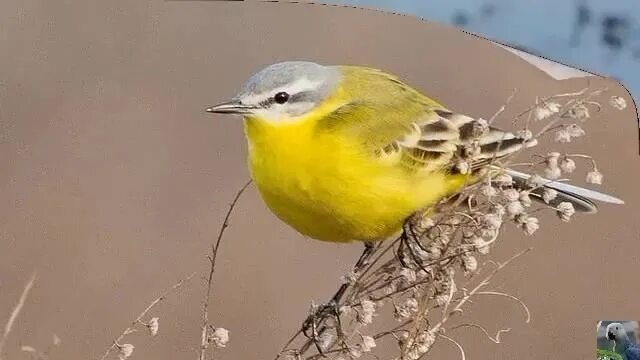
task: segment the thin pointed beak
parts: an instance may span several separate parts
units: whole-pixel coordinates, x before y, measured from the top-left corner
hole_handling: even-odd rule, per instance
[[[239,100],[233,100],[226,102],[206,108],[206,111],[212,113],[235,114],[244,114],[251,113],[251,109],[252,110],[256,108],[254,106],[242,104]]]

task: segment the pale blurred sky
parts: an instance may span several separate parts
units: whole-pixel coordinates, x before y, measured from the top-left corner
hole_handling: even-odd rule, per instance
[[[335,0],[331,2],[387,9],[398,12],[416,15],[425,19],[456,25],[504,43],[516,44],[549,58],[590,71],[618,79],[631,91],[637,101],[640,97],[640,0],[440,0]]]

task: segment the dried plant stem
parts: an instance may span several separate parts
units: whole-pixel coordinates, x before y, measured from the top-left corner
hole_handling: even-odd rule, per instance
[[[541,99],[540,100],[544,103],[552,99],[560,98],[565,97],[573,97],[580,96],[586,93],[589,89],[589,87],[586,87],[581,90],[576,92],[564,93],[545,97]],[[516,116],[516,120],[523,116],[524,115],[529,113],[539,105],[537,102],[536,104],[529,107],[524,110],[518,114]]]
[[[289,339],[283,346],[274,359],[274,360],[278,360],[282,355],[288,352],[294,352],[297,358],[298,355],[299,357],[299,350],[294,350],[288,349],[291,344],[303,333],[302,329],[298,329]]]
[[[445,335],[441,334],[438,336],[441,337],[451,342],[457,346],[460,351],[461,355],[461,359],[464,360],[466,359],[464,348],[463,349],[462,345],[455,340]]]
[[[375,272],[370,275],[369,273],[381,259],[385,255],[394,248],[394,247],[401,239],[399,237],[392,241],[388,241],[389,244],[383,249],[381,250],[379,254],[370,261],[366,269],[363,270],[360,276],[360,281],[364,281],[370,278]]]
[[[502,333],[506,333],[512,330],[510,328],[498,330],[495,337],[492,337],[486,329],[480,325],[472,323],[465,323],[453,327],[449,330],[454,330],[459,328],[470,327],[477,328],[481,330],[486,336],[488,338],[493,342],[497,344],[501,343],[500,337]]]
[[[596,90],[588,94],[582,99],[571,99],[564,105],[565,109],[556,115],[554,119],[550,120],[544,127],[535,134],[536,139],[549,131],[553,128],[568,115],[572,108],[576,105],[585,103],[592,104],[591,98],[607,90],[606,88],[600,90]],[[584,94],[581,90],[580,95]],[[582,91],[586,92],[587,88]],[[569,96],[574,94],[568,94]]]
[[[539,219],[533,215],[540,210],[550,210],[567,223],[575,211],[571,197],[555,199],[558,193],[544,188],[549,184],[564,181],[562,174],[574,172],[576,165],[572,158],[592,161],[594,174],[589,173],[593,183],[600,183],[602,175],[597,172],[595,161],[589,155],[553,152],[541,157],[542,161],[511,161],[525,149],[535,146],[542,135],[556,131],[556,142],[564,143],[585,133],[578,124],[565,124],[564,120],[583,121],[590,117],[589,112],[602,106],[593,99],[607,89],[590,91],[588,87],[579,91],[538,98],[535,104],[515,117],[514,123],[526,115],[525,128],[509,134],[528,144],[499,159],[495,154],[501,151],[502,142],[498,143],[496,153],[481,163],[482,171],[470,182],[465,182],[459,191],[406,219],[402,234],[393,241],[386,242],[370,258],[370,262],[347,274],[328,312],[326,305],[315,312],[283,347],[276,359],[285,354],[296,360],[317,360],[333,354],[352,360],[365,356],[377,358],[376,340],[386,336],[393,337],[397,343],[400,360],[419,360],[425,358],[436,343],[444,339],[457,346],[463,360],[466,356],[464,347],[448,331],[467,327],[479,329],[492,342],[499,344],[501,335],[511,329],[501,329],[492,334],[482,325],[461,321],[454,315],[463,313],[463,308],[478,298],[499,296],[515,301],[526,311],[526,323],[530,322],[531,314],[526,304],[515,296],[491,288],[493,279],[498,272],[531,249],[527,249],[500,263],[490,260],[479,264],[479,257],[488,255],[506,223],[511,223],[530,237],[540,228]],[[375,322],[374,316],[391,312],[400,325],[367,334],[367,326]],[[475,119],[473,126],[480,134],[503,113],[516,91],[489,120]],[[474,162],[474,146],[469,145],[459,156],[464,169],[470,168],[468,161]],[[534,171],[529,177],[507,171],[509,166],[524,166]],[[540,127],[528,127],[534,116],[536,121],[546,120]],[[550,180],[534,172],[540,165]],[[457,285],[458,274],[467,279],[461,287]],[[455,317],[461,324],[450,324]]]
[[[494,122],[496,118],[506,110],[506,106],[509,105],[512,100],[515,96],[517,92],[517,89],[514,89],[503,105],[494,113],[494,115],[486,122],[490,125]]]
[[[211,246],[211,251],[208,257],[210,263],[210,267],[207,282],[207,288],[203,305],[200,351],[199,360],[206,360],[206,351],[208,347],[209,309],[213,279],[217,257],[223,236],[229,224],[229,219],[241,195],[253,181],[249,180],[238,190],[225,215],[225,217],[215,242]]]
[[[529,323],[531,318],[531,314],[529,309],[527,305],[521,300],[515,296],[500,292],[490,291],[485,291],[481,292],[478,292],[474,295],[492,295],[506,297],[515,301],[519,303],[522,307],[526,314],[526,318],[525,323]]]
[[[2,352],[5,344],[16,320],[22,309],[23,308],[29,293],[33,286],[36,278],[36,273],[34,272],[29,280],[25,286],[18,302],[14,308],[5,326],[4,331],[0,340],[0,360],[2,359]]]
[[[513,261],[528,252],[532,250],[532,248],[528,248],[516,254],[507,260],[501,263],[498,263],[496,268],[475,287],[459,300],[455,307],[450,312],[446,313],[440,321],[431,329],[434,331],[438,331],[451,316],[462,311],[462,307],[469,301],[472,296],[480,294],[479,290],[488,285],[490,280],[501,270]],[[524,307],[527,314],[527,324],[530,320],[530,313],[526,305]],[[520,300],[512,296],[508,297],[515,299],[523,304]]]
[[[118,346],[125,336],[131,333],[135,332],[135,328],[137,324],[141,323],[143,317],[170,294],[175,291],[192,278],[197,274],[194,272],[187,277],[181,280],[168,289],[157,298],[150,303],[132,322],[130,326],[125,329],[112,343],[102,356],[101,355],[100,360],[106,359],[109,354]]]
[[[378,243],[366,245],[364,250],[360,257],[354,266],[354,274],[362,273],[364,268],[371,266],[369,260],[381,247],[381,243]],[[332,303],[338,305],[340,301],[344,295],[351,286],[350,284],[346,283],[342,284],[336,293],[331,300]],[[300,353],[304,354],[314,342],[314,339],[308,339],[304,345],[300,349]],[[319,337],[327,330],[327,326],[323,323],[317,332]],[[358,277],[362,278],[362,274]],[[315,319],[311,320],[315,322]]]

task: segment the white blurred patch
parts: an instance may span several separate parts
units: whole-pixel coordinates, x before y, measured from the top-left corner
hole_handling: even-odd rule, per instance
[[[596,76],[596,75],[571,67],[549,60],[540,57],[529,53],[494,42],[494,44],[516,55],[544,72],[556,80],[563,80],[573,78],[578,78],[592,76]]]
[[[271,123],[288,124],[295,122],[302,119],[304,114],[313,108],[315,104],[311,102],[302,102],[300,103],[296,103],[274,104],[268,108],[254,110],[253,113],[260,118]],[[298,116],[292,115],[293,114],[303,114]]]

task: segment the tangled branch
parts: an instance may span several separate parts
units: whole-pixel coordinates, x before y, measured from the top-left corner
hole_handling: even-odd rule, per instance
[[[460,351],[462,359],[466,357],[463,345],[445,333],[457,329],[468,327],[479,329],[492,343],[501,344],[501,336],[511,328],[499,330],[493,337],[484,326],[468,322],[450,325],[451,320],[459,318],[472,299],[489,296],[506,298],[518,303],[526,313],[525,322],[530,323],[531,313],[525,302],[516,296],[491,288],[491,279],[508,265],[532,249],[528,248],[501,262],[488,260],[479,265],[478,258],[487,256],[498,241],[505,224],[512,224],[526,235],[533,235],[541,226],[536,214],[545,211],[555,214],[562,222],[569,222],[576,210],[556,191],[545,186],[554,182],[562,181],[577,169],[576,160],[587,160],[591,168],[586,177],[587,182],[600,185],[603,176],[598,170],[595,159],[585,154],[551,152],[547,154],[533,154],[530,161],[513,162],[514,156],[491,162],[479,180],[465,185],[459,192],[428,209],[423,209],[407,220],[402,235],[395,240],[369,244],[351,272],[344,276],[338,291],[326,304],[314,306],[298,331],[287,342],[274,359],[316,360],[321,358],[356,359],[366,354],[376,357],[377,342],[394,342],[398,350],[397,359],[416,360],[425,357],[440,338],[452,342]],[[536,100],[535,104],[513,118],[513,125],[527,115],[523,128],[515,133],[522,138],[537,142],[552,133],[555,143],[567,143],[586,134],[580,124],[590,118],[591,110],[597,112],[602,108],[597,100],[607,89],[590,90],[586,88],[576,92],[560,94]],[[508,174],[507,167],[524,166],[534,173],[530,178],[516,180]],[[486,127],[505,111],[506,104],[488,120],[476,119],[479,128]],[[608,103],[619,110],[620,98],[611,97]],[[368,330],[374,322],[385,329],[380,331]],[[536,123],[541,123],[540,130],[535,132],[530,129]],[[388,318],[394,319],[400,324],[389,327]],[[477,279],[485,270],[489,273],[483,279]],[[508,105],[515,93],[507,101]]]

